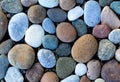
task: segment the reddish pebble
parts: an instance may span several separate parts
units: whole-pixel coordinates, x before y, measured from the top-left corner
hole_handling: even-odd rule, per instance
[[[82,76],[80,82],[91,82],[88,78],[87,76]]]

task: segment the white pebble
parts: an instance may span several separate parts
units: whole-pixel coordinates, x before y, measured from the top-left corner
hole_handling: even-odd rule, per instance
[[[72,75],[60,81],[61,82],[80,82],[80,79],[78,75]]]
[[[99,78],[94,81],[95,82],[106,82],[101,78]]]
[[[120,48],[116,50],[115,56],[116,60],[120,62]]]

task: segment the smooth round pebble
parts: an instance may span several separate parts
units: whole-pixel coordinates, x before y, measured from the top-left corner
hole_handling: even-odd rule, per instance
[[[41,65],[46,68],[53,68],[56,64],[56,59],[54,53],[52,51],[45,49],[40,49],[37,54],[37,57]]]
[[[59,78],[63,79],[67,77],[74,71],[76,64],[76,62],[70,57],[60,57],[57,61],[56,68],[56,72],[59,77]]]
[[[72,76],[69,76],[66,78],[60,81],[61,82],[79,82],[80,79],[79,76],[75,75],[70,75]]]
[[[47,14],[50,19],[54,22],[61,22],[65,21],[67,17],[67,13],[63,10],[59,8],[51,8],[53,9],[48,9]]]
[[[84,12],[84,20],[87,25],[91,27],[93,27],[97,25],[100,21],[101,11],[100,4],[99,6],[98,2],[91,0],[92,1],[88,1],[85,3]]]
[[[17,68],[13,67],[9,67],[6,74],[5,79],[6,82],[24,82],[24,78],[21,73]]]
[[[100,78],[98,78],[93,82],[105,82],[104,79]]]
[[[35,23],[42,23],[42,22],[46,16],[46,9],[43,7],[39,5],[35,5],[31,6],[28,10],[28,17],[30,22]]]
[[[58,23],[56,30],[57,37],[63,42],[71,42],[75,40],[77,35],[75,28],[69,23],[67,22],[63,22],[59,24]]]
[[[45,31],[51,34],[53,34],[57,31],[56,30],[55,26],[51,19],[47,18],[45,18],[42,23],[42,26]]]
[[[22,40],[23,36],[24,38],[25,33],[28,28],[28,26],[29,24],[27,15],[25,13],[21,12],[22,13],[15,14],[10,20],[8,25],[8,29],[9,35],[12,40],[17,42],[18,41]],[[22,20],[22,21],[21,22],[21,20]]]
[[[56,73],[52,72],[48,72],[44,73],[44,75],[42,77],[40,82],[59,82],[59,79]]]
[[[56,36],[54,35],[45,35],[42,39],[42,44],[44,48],[52,50],[56,49],[58,46],[58,40]]]
[[[120,61],[120,48],[116,50],[115,54],[115,58],[119,63]]]
[[[19,68],[20,69],[26,69],[30,68],[33,64],[35,59],[35,54],[33,49],[29,46],[25,44],[18,44],[14,46],[8,53],[8,57],[9,63],[15,67]]]
[[[85,0],[76,0],[76,3],[81,5],[82,4],[83,4]]]
[[[21,4],[25,7],[30,7],[32,5],[36,4],[38,0],[21,0]]]
[[[108,5],[113,1],[115,0],[99,0],[99,4],[103,7]]]
[[[91,82],[89,78],[86,76],[82,76],[80,80],[80,82]]]
[[[76,7],[68,11],[68,19],[69,21],[73,21],[77,19],[82,16],[84,12],[82,8],[80,6],[76,6]]]
[[[40,26],[42,25],[34,24],[33,25],[32,24],[26,32],[25,37],[25,42],[31,46],[36,48],[40,46],[42,43],[42,37],[43,37],[45,33],[42,27]],[[34,37],[33,38],[33,36],[34,36]]]
[[[78,63],[75,68],[75,74],[79,76],[82,76],[87,73],[87,66],[86,65],[82,63]]]
[[[94,56],[97,51],[98,47],[98,43],[94,36],[90,34],[86,34],[82,36],[77,40],[76,41],[73,46],[71,52],[72,56],[75,61],[83,63],[87,62]]]

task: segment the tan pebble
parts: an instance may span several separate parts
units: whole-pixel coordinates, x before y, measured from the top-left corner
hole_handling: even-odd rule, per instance
[[[80,82],[91,82],[88,78],[87,76],[82,76],[80,80]]]

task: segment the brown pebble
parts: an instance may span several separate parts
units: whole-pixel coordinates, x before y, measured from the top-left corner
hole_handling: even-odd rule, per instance
[[[88,78],[87,76],[82,76],[80,80],[80,82],[91,82]]]

